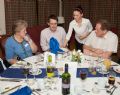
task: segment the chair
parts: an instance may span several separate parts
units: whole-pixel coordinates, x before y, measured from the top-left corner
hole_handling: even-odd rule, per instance
[[[7,69],[4,63],[3,62],[3,61],[0,57],[0,73],[4,72],[3,71]]]
[[[5,43],[8,38],[9,36],[10,38],[10,34],[6,34],[8,35],[2,35],[0,39],[0,45],[1,51],[0,58],[5,59]]]
[[[71,37],[68,43],[68,47],[71,51],[72,50],[76,48],[75,35],[75,34],[74,29]]]
[[[34,41],[38,48],[38,52],[43,52],[40,45],[40,35],[42,30],[48,27],[48,25],[38,25],[31,27],[32,28],[28,27],[27,30],[27,31],[33,41]]]
[[[0,57],[0,63],[2,66],[5,71],[7,69],[3,62],[3,61]]]

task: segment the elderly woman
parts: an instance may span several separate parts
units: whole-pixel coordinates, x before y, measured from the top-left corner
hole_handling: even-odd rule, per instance
[[[7,39],[6,43],[5,44],[5,49],[6,57],[7,61],[11,64],[13,64],[17,62],[17,59],[18,57],[22,59],[26,58],[30,56],[32,56],[32,54],[37,52],[37,47],[36,45],[28,35],[26,29],[28,25],[26,21],[22,20],[18,20],[14,23],[13,28],[13,35]]]

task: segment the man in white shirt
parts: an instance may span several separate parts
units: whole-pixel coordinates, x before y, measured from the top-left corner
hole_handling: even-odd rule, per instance
[[[65,39],[66,33],[63,27],[57,26],[57,17],[54,15],[50,15],[48,19],[48,23],[49,27],[44,29],[44,30],[41,31],[40,40],[40,44],[43,51],[48,51],[50,47],[49,46],[49,42],[52,37],[54,37],[58,42],[60,46],[60,47],[64,47],[63,46]]]
[[[118,39],[117,35],[110,31],[110,27],[109,23],[105,20],[99,20],[96,24],[95,30],[93,31],[92,32],[88,37],[85,43],[84,48],[84,53],[91,56],[95,56],[104,58],[108,58],[113,54],[111,53],[116,53],[117,51],[118,43]]]

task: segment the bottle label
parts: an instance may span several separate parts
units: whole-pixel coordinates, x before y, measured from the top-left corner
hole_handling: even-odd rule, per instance
[[[54,68],[52,66],[48,66],[47,69],[47,77],[53,77],[54,75]]]
[[[62,88],[70,88],[70,84],[66,84],[62,83]]]
[[[47,77],[50,78],[50,77],[54,77],[54,73],[47,73]]]
[[[70,88],[70,78],[66,79],[62,79],[62,88]]]

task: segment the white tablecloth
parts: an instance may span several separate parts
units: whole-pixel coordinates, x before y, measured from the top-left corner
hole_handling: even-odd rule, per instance
[[[65,58],[64,58],[61,60],[57,60],[56,63],[56,67],[64,67],[64,64],[67,63],[69,64],[69,71],[71,75],[71,94],[69,95],[76,95],[75,92],[77,87],[84,88],[80,86],[82,86],[82,82],[84,81],[80,80],[82,79],[76,78],[76,68],[78,67],[83,68],[87,68],[89,67],[89,63],[88,62],[84,60],[78,65],[77,62],[71,62],[70,60],[70,56],[69,56]],[[99,78],[97,77],[93,78],[94,77],[90,78],[87,78],[84,83],[86,85],[84,86],[86,90],[90,91],[91,92],[87,92],[84,94],[78,94],[81,95],[108,95],[110,94],[106,93],[106,90],[102,90],[106,88],[100,86],[103,86],[108,81],[106,77],[102,78],[103,77]],[[55,85],[57,89],[58,90],[45,91],[41,92],[40,91],[41,95],[62,95],[61,92],[61,80],[60,78],[56,78],[56,82]],[[20,85],[24,86],[27,85],[23,78],[23,81],[19,82],[14,82],[0,81],[0,90],[2,91],[6,90],[4,89],[8,87],[10,88],[20,84]],[[40,89],[44,88],[44,80],[46,79],[37,79],[37,82],[31,85],[28,85],[32,88],[42,88]],[[26,58],[25,61],[33,64],[38,61],[38,56],[31,56],[33,57]],[[101,89],[99,93],[95,94],[95,92],[94,94],[92,90],[94,86],[95,81],[96,83],[97,81],[99,85],[99,89]],[[120,95],[120,85],[117,84],[117,81],[120,81],[120,78],[116,78],[116,82],[117,88],[113,94],[114,95]],[[43,62],[43,61],[37,63],[40,69],[41,68],[46,67],[44,63]],[[92,57],[91,58],[88,56],[84,56],[84,58],[88,58],[94,60],[96,59]],[[16,64],[12,66],[10,67],[12,68],[20,67]],[[118,63],[113,62],[112,61],[112,65]],[[9,95],[7,94],[12,92],[10,92],[9,92],[4,95]],[[33,81],[33,79],[28,79],[31,81]],[[36,95],[38,95],[37,93]]]

